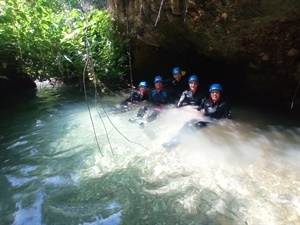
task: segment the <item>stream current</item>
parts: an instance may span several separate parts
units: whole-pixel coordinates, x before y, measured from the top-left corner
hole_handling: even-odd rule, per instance
[[[171,150],[164,149],[161,144],[175,136],[183,125],[191,119],[199,116],[199,112],[187,107],[177,109],[171,107],[161,113],[157,119],[143,126],[127,121],[136,116],[136,109],[125,112],[116,112],[113,106],[121,101],[120,97],[103,97],[100,102],[95,102],[92,96],[88,98],[88,107],[82,92],[64,87],[60,87],[52,90],[45,88],[37,92],[35,96],[21,98],[17,104],[1,109],[0,144],[0,225],[39,225],[72,225],[126,225],[147,224],[168,225],[300,225],[300,124],[289,118],[248,107],[232,106],[233,119],[187,134],[183,143]]]

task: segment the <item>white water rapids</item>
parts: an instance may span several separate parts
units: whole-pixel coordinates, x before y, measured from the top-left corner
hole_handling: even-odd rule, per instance
[[[232,106],[233,119],[186,134],[183,143],[171,150],[163,149],[162,144],[176,135],[185,122],[200,115],[188,107],[178,109],[172,108],[161,113],[158,118],[142,127],[135,123],[131,123],[127,120],[136,116],[136,110],[115,114],[110,106],[121,100],[114,97],[104,99],[95,105],[93,100],[89,98],[90,110],[100,148],[97,147],[90,115],[83,97],[66,96],[63,92],[57,92],[49,97],[40,93],[36,99],[23,103],[1,119],[0,140],[0,187],[0,224],[28,225],[41,224],[111,225],[124,224],[167,224],[228,225],[298,225],[300,216],[300,140],[300,125],[291,123],[285,118],[267,116],[252,109]]]

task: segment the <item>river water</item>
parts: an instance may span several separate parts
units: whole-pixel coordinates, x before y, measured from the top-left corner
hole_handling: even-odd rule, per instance
[[[276,115],[252,108],[232,106],[234,119],[187,134],[184,142],[174,149],[166,150],[161,144],[175,136],[186,121],[199,116],[199,113],[187,107],[178,109],[172,108],[161,113],[157,119],[142,126],[127,120],[136,116],[136,110],[120,113],[113,110],[112,106],[120,101],[120,97],[105,97],[96,103],[91,92],[86,103],[83,92],[62,87],[52,90],[45,88],[37,92],[35,96],[20,98],[18,103],[1,109],[0,148],[0,224],[27,225],[43,224],[110,225],[124,224],[129,225],[144,224],[187,225],[300,225],[300,124],[289,118]]]

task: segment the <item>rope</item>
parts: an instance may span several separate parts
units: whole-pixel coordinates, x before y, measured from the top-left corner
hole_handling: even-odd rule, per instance
[[[132,70],[131,53],[131,47],[129,33],[129,22],[128,15],[127,0],[125,0],[125,4],[122,6],[125,8],[124,11],[126,19],[126,24],[127,22],[126,26],[127,32],[127,41],[128,39],[127,51],[129,67],[130,82],[131,86],[131,94],[134,90],[133,79]]]
[[[300,81],[299,81],[294,93],[292,100],[290,109],[293,109],[294,103],[295,98],[298,91],[300,85]]]
[[[157,18],[155,23],[155,27],[156,26],[160,17],[161,10],[164,0],[162,0],[160,6],[160,7]]]
[[[186,22],[186,16],[188,12],[188,0],[186,0],[186,5],[184,15],[184,22]]]
[[[131,90],[132,92],[134,87],[133,84],[132,68],[131,55],[131,48],[129,34],[129,23],[127,7],[127,0],[125,0],[125,4],[122,6],[126,9],[124,11],[127,22],[127,38],[129,41],[128,40],[127,52],[129,65],[130,75]],[[102,110],[103,110],[105,115],[115,130],[124,138],[129,142],[140,146],[148,150],[150,150],[149,149],[142,145],[136,142],[132,141],[125,136],[125,135],[120,132],[111,120],[106,111],[104,107],[102,105]],[[98,110],[97,109],[98,114],[102,121],[102,118]],[[110,143],[110,141],[108,137],[108,135],[107,137]],[[106,127],[105,129],[105,130],[107,134]],[[104,128],[105,126],[103,122]],[[112,151],[112,148],[111,149]]]
[[[120,132],[111,120],[109,116],[107,114],[104,108],[103,109],[103,110],[109,121],[116,131],[125,139],[129,142],[140,146],[141,147],[147,150],[149,150],[149,149],[141,144],[140,144],[136,142],[132,141],[129,139],[124,135]]]
[[[91,69],[93,74],[93,78],[95,91],[95,99],[99,100],[99,93],[97,91],[97,80],[94,68],[94,65],[92,61],[91,64]],[[101,116],[100,118],[105,131],[106,136],[109,143],[110,148],[113,156],[114,156],[114,151],[113,151],[111,142],[109,137],[108,134],[106,126]],[[100,113],[98,111],[97,106],[96,108],[97,112],[100,117],[100,115]]]
[[[104,156],[102,152],[101,151],[101,150],[98,140],[96,133],[94,124],[91,114],[90,108],[87,97],[86,91],[85,78],[85,74],[89,59],[87,58],[86,60],[84,69],[83,74],[83,85],[85,97],[86,102],[89,113],[90,119],[92,124],[94,136],[98,147],[99,151],[102,156]]]
[[[110,139],[108,135],[107,129],[105,124],[97,108],[96,109],[98,114],[100,118],[102,123],[105,130],[106,136],[109,143],[110,148],[113,156],[115,156],[112,146]],[[109,118],[105,111],[103,105],[102,107],[103,111],[104,111],[107,118]]]
[[[94,136],[100,153],[103,157],[104,156],[101,150],[98,139],[96,133],[94,124],[91,113],[90,108],[87,97],[85,81],[85,75],[88,64],[90,58],[88,49],[89,45],[87,38],[86,36],[86,49],[87,57],[85,63],[84,69],[83,72],[83,85],[85,97],[86,102],[89,113],[90,119],[92,124]]]
[[[86,101],[89,112],[90,117],[92,124],[95,138],[100,152],[103,157],[99,144],[95,130],[95,128],[93,120],[91,114],[89,105],[87,99],[85,81],[85,75],[86,69],[90,61],[90,63],[91,71],[93,75],[94,86],[95,90],[95,99],[99,101],[99,94],[97,91],[97,85],[100,81],[96,78],[94,67],[92,60],[89,55],[88,48],[86,48],[87,58],[84,69],[83,76],[83,84],[85,96]],[[149,150],[149,149],[142,145],[129,139],[124,135],[120,132],[111,120],[106,111],[104,107],[100,104],[103,111],[110,123],[117,132],[124,138],[129,142],[138,145],[143,148]],[[129,42],[128,45],[127,55],[128,54],[130,72],[130,76],[131,88],[133,89],[132,65],[131,60],[131,51],[130,40]],[[103,120],[97,107],[96,108],[97,112],[100,118],[102,123],[105,130],[106,136],[109,143],[112,154],[114,157],[114,153],[110,139],[108,135],[107,129],[105,124]],[[127,28],[127,35],[128,41],[129,39],[129,23],[127,14],[127,9],[126,7]],[[86,39],[86,45],[89,46],[89,44],[87,38]],[[126,2],[126,6],[127,4],[127,0],[125,0]]]

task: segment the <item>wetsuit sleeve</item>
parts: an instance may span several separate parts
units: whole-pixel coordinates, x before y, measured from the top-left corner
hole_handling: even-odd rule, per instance
[[[163,104],[165,104],[169,103],[169,95],[166,90],[165,92],[164,90],[163,95]]]
[[[151,93],[150,98],[150,100],[153,104],[156,100],[156,92],[154,89]]]
[[[133,101],[133,96],[134,98],[133,94],[134,96],[134,92],[131,92],[129,96],[124,100],[122,104],[125,104]]]
[[[142,96],[141,101],[149,100],[150,98],[148,93],[145,93],[143,97]]]
[[[168,85],[172,83],[174,79],[175,78],[168,78],[164,80],[163,79],[163,84],[166,85]]]
[[[132,91],[128,97],[124,100],[123,104],[133,103],[137,104],[135,103],[138,103],[144,99],[141,99],[141,95],[139,91],[137,90],[133,90],[135,91]]]
[[[224,102],[220,105],[221,110],[222,108],[223,114],[223,118],[232,119],[230,106],[228,104]]]
[[[202,103],[203,102],[204,102],[206,98],[204,94],[199,94],[198,98],[197,96],[197,101],[196,99],[195,105],[199,107]]]
[[[204,97],[203,97],[200,104],[199,105],[197,109],[199,111],[205,108],[205,102],[206,98]]]
[[[229,105],[228,105],[224,102],[220,103],[220,104],[216,106],[215,111],[212,110],[211,112],[207,112],[207,115],[213,118],[219,119],[224,118],[230,119],[231,118],[231,114],[230,110]],[[210,111],[209,109],[208,111]]]
[[[181,107],[182,106],[184,101],[186,97],[186,91],[184,91],[181,95],[181,96],[178,102],[177,107]]]

